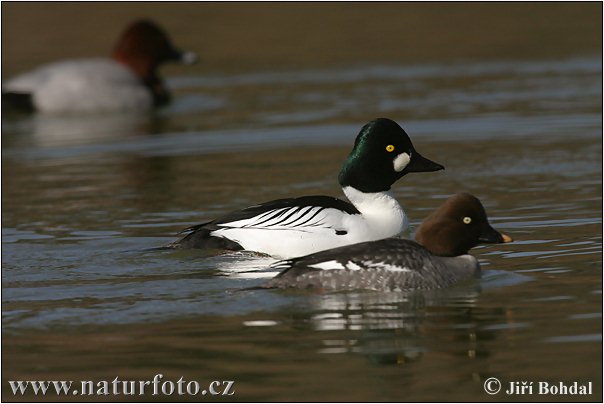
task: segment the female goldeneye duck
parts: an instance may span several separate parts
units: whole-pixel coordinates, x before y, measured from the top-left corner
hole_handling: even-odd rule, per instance
[[[266,288],[314,288],[326,290],[346,290],[365,289],[385,291],[426,290],[448,287],[461,280],[473,276],[480,268],[477,258],[468,254],[468,250],[480,243],[505,243],[513,241],[510,237],[497,231],[490,226],[484,208],[477,198],[467,193],[460,193],[451,197],[436,211],[422,223],[416,234],[416,241],[393,238],[350,245],[276,263],[272,267],[283,271],[265,285]]]
[[[408,227],[408,220],[401,206],[390,191],[392,184],[407,173],[437,171],[445,167],[421,156],[415,149],[405,131],[395,121],[381,118],[370,122],[363,127],[357,137],[353,148],[339,173],[339,182],[350,203],[328,196],[308,196],[291,199],[281,199],[249,207],[226,215],[218,219],[186,229],[190,234],[167,246],[174,248],[218,248],[236,250],[244,249],[282,258],[300,256],[331,248],[367,241],[381,239],[398,235]]]
[[[160,65],[171,61],[189,64],[197,62],[197,57],[194,53],[182,51],[173,46],[167,34],[153,22],[148,20],[140,20],[129,25],[116,42],[111,58],[84,59],[68,60],[44,65],[34,70],[17,76],[2,84],[2,100],[3,110],[17,110],[27,112],[84,112],[130,110],[143,110],[166,104],[171,98],[158,72]]]

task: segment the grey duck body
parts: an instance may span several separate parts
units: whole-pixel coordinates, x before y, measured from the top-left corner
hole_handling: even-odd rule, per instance
[[[273,265],[273,269],[285,269],[268,283],[265,287],[274,288],[314,288],[328,290],[345,290],[366,289],[386,291],[417,290],[428,290],[448,287],[477,273],[480,268],[476,258],[468,254],[455,257],[442,257],[434,255],[414,241],[394,238],[358,244],[325,251],[307,256],[278,262]]]

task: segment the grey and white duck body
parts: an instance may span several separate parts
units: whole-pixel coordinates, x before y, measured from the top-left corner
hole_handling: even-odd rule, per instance
[[[348,290],[365,289],[385,291],[428,290],[447,287],[472,276],[481,269],[477,259],[467,251],[480,243],[501,243],[513,241],[510,237],[497,231],[490,226],[483,206],[477,198],[467,193],[459,193],[450,198],[421,224],[416,234],[416,241],[393,238],[360,243],[324,251],[302,257],[277,262],[271,268],[283,271],[266,284],[265,288],[314,288],[326,290]]]
[[[344,163],[339,175],[339,182],[349,202],[328,196],[307,196],[296,198],[275,200],[230,213],[218,219],[186,229],[190,233],[167,247],[176,248],[217,248],[235,250],[247,250],[267,254],[277,258],[297,257],[332,248],[399,235],[408,228],[408,219],[402,207],[391,192],[391,187],[398,179],[411,172],[424,172],[442,170],[443,166],[425,158],[416,151],[407,134],[396,122],[384,117],[367,123],[357,136],[352,150]]]
[[[33,70],[22,73],[2,83],[2,111],[12,112],[67,114],[134,111],[146,111],[154,107],[166,105],[170,100],[170,94],[159,71],[160,66],[170,62],[193,64],[198,60],[197,55],[191,52],[185,52],[174,46],[167,32],[151,20],[143,19],[130,23],[116,41],[110,58],[96,58],[70,59],[54,62],[40,66]]]

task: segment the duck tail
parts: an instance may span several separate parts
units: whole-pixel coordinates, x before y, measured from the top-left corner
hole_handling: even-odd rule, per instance
[[[2,106],[2,112],[17,112],[30,113],[35,112],[35,108],[32,95],[30,93],[8,92],[2,92],[2,96],[1,100]]]

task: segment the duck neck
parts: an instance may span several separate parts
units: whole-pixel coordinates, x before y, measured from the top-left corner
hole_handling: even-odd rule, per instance
[[[144,80],[147,80],[151,77],[156,76],[157,68],[148,58],[137,55],[129,55],[119,51],[119,49],[115,49],[111,57],[117,62],[125,66],[132,71],[139,77]]]
[[[123,65],[139,77],[143,84],[148,88],[152,95],[154,107],[164,105],[169,102],[170,98],[169,93],[166,89],[162,80],[158,74],[158,66],[143,58],[124,57],[120,52],[114,52],[112,56],[115,61]]]
[[[376,228],[389,229],[396,234],[401,232],[408,227],[408,220],[403,209],[390,190],[378,192],[362,192],[351,186],[347,186],[342,189],[346,196],[371,226]]]
[[[338,178],[339,183],[343,188],[350,187],[365,193],[381,193],[389,190],[393,183],[401,177],[401,173],[394,171],[391,166],[385,169],[382,167],[375,167],[375,164],[371,164],[368,157],[361,154],[362,146],[355,146],[355,147],[344,163],[340,171]]]

